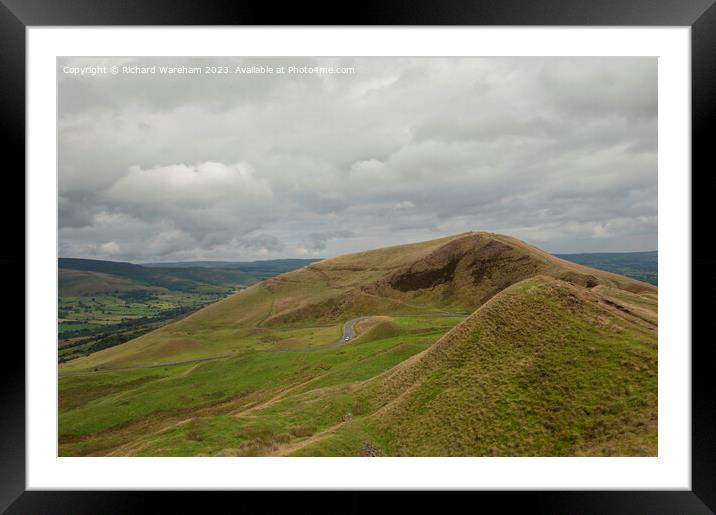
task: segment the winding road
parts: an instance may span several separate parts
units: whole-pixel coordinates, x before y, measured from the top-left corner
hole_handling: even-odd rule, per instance
[[[349,343],[356,337],[355,325],[362,320],[372,318],[369,316],[364,316],[349,320],[344,324],[341,338],[333,342],[325,344],[306,347],[286,349],[281,349],[280,352],[300,352],[314,350],[335,348]]]
[[[336,348],[350,343],[357,335],[355,329],[355,325],[360,321],[373,317],[371,316],[363,316],[349,320],[344,324],[341,338],[331,343],[305,347],[282,349],[275,350],[274,352],[303,352],[315,350],[328,349]],[[148,364],[122,368],[102,369],[90,371],[75,372],[71,372],[63,374],[68,376],[73,375],[81,375],[90,374],[98,372],[108,372],[137,369],[154,368],[221,359],[233,356],[236,353],[229,353],[193,359]],[[440,312],[442,316],[464,316],[469,315],[469,313]],[[395,316],[417,316],[415,315],[392,315]]]

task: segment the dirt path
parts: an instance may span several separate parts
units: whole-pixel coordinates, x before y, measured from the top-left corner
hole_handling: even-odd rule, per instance
[[[184,419],[167,424],[139,440],[132,440],[113,449],[113,450],[105,455],[109,457],[126,457],[135,455],[138,452],[155,442],[155,440],[151,438],[157,436],[165,432],[185,424],[193,420],[193,417]]]
[[[280,446],[271,452],[270,456],[286,456],[311,444],[338,430],[346,422],[339,422],[339,423],[329,427],[321,431],[315,433],[306,439],[296,442]]]
[[[233,356],[233,353],[228,353],[226,354],[216,355],[199,358],[175,361],[157,363],[127,367],[102,369],[78,372],[69,372],[59,375],[59,377],[79,376],[84,375],[100,373],[107,373],[119,371],[123,371],[141,369],[161,368],[167,366],[173,366],[191,363],[196,363],[221,359]]]
[[[240,409],[229,413],[234,416],[239,417],[248,415],[257,410],[261,410],[269,407],[275,404],[284,398],[290,393],[301,387],[321,378],[323,376],[317,376],[301,383],[296,384],[281,391],[276,395],[267,400],[251,406]]]

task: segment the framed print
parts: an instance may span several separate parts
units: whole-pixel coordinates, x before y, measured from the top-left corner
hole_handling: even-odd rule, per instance
[[[25,259],[6,257],[6,270],[25,269],[25,352],[9,345],[3,407],[3,506],[9,513],[141,511],[140,490],[354,490],[466,490],[547,512],[708,513],[716,507],[708,346],[693,333],[693,314],[709,309],[708,299],[692,302],[692,277],[706,277],[711,260],[698,235],[709,216],[692,216],[695,177],[704,181],[713,111],[714,19],[713,2],[605,5],[569,2],[485,4],[390,6],[363,10],[352,20],[254,7],[206,9],[155,2],[133,5],[6,1],[2,7],[3,119],[9,153],[18,156],[26,194]],[[7,220],[16,218],[17,206],[6,204]],[[201,499],[181,497],[184,510]]]

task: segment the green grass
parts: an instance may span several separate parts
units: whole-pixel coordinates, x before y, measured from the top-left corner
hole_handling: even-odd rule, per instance
[[[354,393],[357,402],[363,401],[372,415],[352,422],[336,433],[300,452],[312,455],[323,455],[341,448],[354,452],[366,432],[373,433],[387,455],[450,456],[454,455],[503,456],[616,455],[656,455],[657,349],[655,336],[576,298],[569,287],[529,280],[507,291],[470,318],[453,339],[441,342],[419,362],[399,368],[385,379],[372,381]]]
[[[63,376],[60,381],[60,398],[76,399],[81,391],[101,392],[90,396],[78,396],[87,401],[82,404],[75,400],[64,401],[73,408],[60,413],[60,445],[64,454],[91,452],[93,446],[102,445],[105,438],[112,438],[111,429],[122,429],[149,419],[153,425],[164,419],[173,420],[188,416],[201,408],[209,409],[224,404],[220,411],[228,412],[269,399],[285,388],[310,381],[294,391],[298,394],[368,379],[392,367],[426,348],[460,318],[437,317],[432,331],[409,332],[418,327],[429,327],[429,319],[421,320],[413,316],[402,321],[407,333],[400,336],[330,349],[296,352],[266,351],[261,352],[249,351],[229,359],[170,367]],[[309,419],[286,417],[286,431],[308,424]],[[97,436],[89,444],[79,441],[85,435]],[[231,444],[214,435],[224,446],[219,451]],[[321,426],[320,418],[313,421],[317,428]],[[185,431],[184,426],[175,431]]]
[[[656,454],[657,393],[656,288],[626,278],[562,262],[515,239],[474,232],[446,239],[333,258],[265,281],[125,343],[60,365],[60,455],[108,455],[183,456],[202,455],[481,456],[652,455]],[[328,349],[314,347],[337,341],[347,319],[369,317],[355,326],[359,336],[346,345]],[[469,310],[469,317],[445,315]]]

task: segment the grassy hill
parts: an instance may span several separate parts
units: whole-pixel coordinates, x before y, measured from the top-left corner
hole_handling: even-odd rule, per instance
[[[324,260],[262,282],[179,320],[126,343],[60,366],[60,451],[62,455],[464,455],[653,455],[656,451],[656,286],[565,261],[510,237],[488,233],[467,233],[432,241],[373,250]],[[344,322],[359,317],[356,339],[335,349],[320,346],[340,338]]]
[[[299,455],[360,455],[366,444],[386,455],[450,456],[455,455],[516,456],[605,455],[657,455],[657,363],[656,326],[649,320],[613,307],[606,296],[543,275],[520,282],[497,295],[427,350],[370,381],[354,388],[355,405],[368,415],[345,424],[323,438],[294,450]],[[301,401],[313,406],[315,399],[305,394]]]

